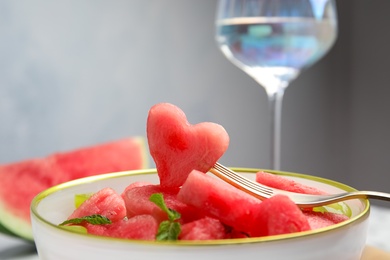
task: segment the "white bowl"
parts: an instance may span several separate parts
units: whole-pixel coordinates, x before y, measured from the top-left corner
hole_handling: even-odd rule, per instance
[[[369,212],[369,204],[368,200],[353,199],[345,202],[352,211],[352,216],[349,220],[325,228],[292,234],[255,238],[218,240],[201,242],[156,242],[110,238],[78,233],[60,228],[57,225],[66,219],[74,209],[74,194],[95,192],[106,187],[110,187],[121,193],[127,185],[135,181],[147,181],[158,184],[158,178],[155,169],[149,169],[100,175],[77,180],[55,186],[37,195],[32,202],[31,209],[31,215],[34,238],[40,259],[65,260],[91,259],[95,260],[118,259],[155,259],[162,260],[183,259],[187,260],[198,259],[206,260],[211,259],[267,259],[274,260],[279,259],[300,260],[359,259],[365,246],[367,233]],[[300,174],[273,171],[274,173],[281,174],[305,184],[313,186],[330,193],[344,191],[350,191],[354,189],[346,185],[326,179]],[[258,169],[236,168],[235,170],[253,180]]]

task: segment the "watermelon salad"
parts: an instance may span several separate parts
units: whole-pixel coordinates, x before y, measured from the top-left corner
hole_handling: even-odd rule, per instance
[[[60,226],[67,228],[76,228],[90,234],[127,239],[152,240],[207,240],[258,237],[291,233],[311,230],[328,226],[347,220],[349,216],[341,213],[315,209],[300,209],[285,195],[277,195],[262,201],[206,173],[217,162],[227,149],[230,137],[222,126],[208,122],[192,125],[188,122],[184,113],[177,107],[168,103],[158,103],[150,109],[147,120],[147,137],[150,153],[156,164],[159,184],[140,182],[129,183],[128,187],[119,194],[108,186],[87,198]],[[323,191],[296,182],[288,178],[264,172],[257,172],[255,181],[280,189],[287,189],[294,192],[313,194],[323,194]]]

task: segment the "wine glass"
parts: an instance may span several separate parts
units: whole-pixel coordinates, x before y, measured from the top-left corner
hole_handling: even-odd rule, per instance
[[[216,40],[223,54],[234,64],[250,76],[258,83],[264,87],[268,97],[271,115],[271,169],[280,170],[280,145],[282,101],[285,89],[300,73],[304,69],[316,62],[327,53],[334,43],[337,37],[337,14],[335,0],[219,0],[218,4],[216,22]]]

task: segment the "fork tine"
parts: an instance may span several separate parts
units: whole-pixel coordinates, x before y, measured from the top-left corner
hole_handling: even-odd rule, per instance
[[[239,189],[249,193],[258,198],[263,199],[271,197],[274,193],[272,189],[250,180],[233,171],[222,165],[217,162],[209,171],[223,180]]]
[[[230,177],[230,178],[235,180],[241,184],[252,188],[253,189],[266,194],[267,195],[272,195],[273,191],[270,187],[264,186],[259,183],[250,180],[244,177],[230,169],[222,165],[217,162],[214,167],[216,169],[222,173]]]

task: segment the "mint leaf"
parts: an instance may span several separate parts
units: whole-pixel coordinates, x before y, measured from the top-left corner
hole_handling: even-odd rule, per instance
[[[180,218],[181,217],[180,213],[172,209],[169,209],[166,205],[164,201],[163,194],[159,193],[155,193],[150,196],[150,201],[154,202],[157,206],[161,208],[167,214],[170,221],[174,221]]]
[[[87,216],[79,218],[75,218],[67,220],[59,224],[59,226],[61,226],[69,224],[80,224],[84,222],[86,222],[95,225],[110,224],[112,223],[111,220],[106,217],[103,216],[98,214],[94,214],[94,215]]]
[[[159,241],[167,241],[178,240],[178,237],[181,231],[181,225],[177,221],[181,217],[180,213],[174,210],[167,207],[164,200],[163,195],[164,194],[159,193],[155,193],[150,196],[150,200],[154,203],[165,212],[168,216],[168,220],[162,221],[159,226],[158,231],[156,235],[156,240]]]
[[[159,226],[158,231],[156,236],[156,240],[159,241],[172,241],[177,240],[179,235],[181,231],[181,228],[180,223],[166,220],[167,221],[162,221]]]

